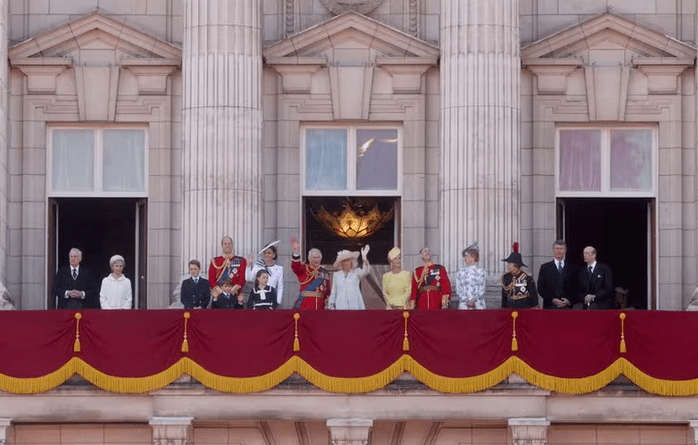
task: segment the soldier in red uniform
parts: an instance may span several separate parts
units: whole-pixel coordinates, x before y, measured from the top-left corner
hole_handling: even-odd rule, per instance
[[[236,296],[238,295],[245,283],[246,260],[242,257],[233,255],[233,243],[232,238],[228,236],[224,236],[221,241],[223,255],[211,259],[208,278],[210,283],[212,296],[216,297],[222,292],[221,285],[226,279],[230,279],[233,285],[231,293]]]
[[[331,289],[330,278],[330,273],[321,266],[322,254],[318,249],[311,249],[308,253],[308,261],[305,263],[301,262],[299,251],[299,245],[298,241],[293,241],[292,246],[293,250],[291,268],[298,278],[300,285],[300,294],[294,305],[294,309],[324,309],[326,300],[330,294]]]
[[[410,298],[412,308],[435,310],[447,308],[450,300],[451,286],[445,268],[441,265],[431,263],[431,253],[429,247],[425,247],[420,250],[420,255],[424,265],[415,269],[412,276],[412,290]]]

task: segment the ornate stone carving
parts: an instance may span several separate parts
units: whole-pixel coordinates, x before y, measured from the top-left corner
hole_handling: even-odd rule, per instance
[[[189,417],[153,417],[149,423],[153,430],[152,441],[152,445],[190,445],[192,442],[192,422],[193,418]]]
[[[340,14],[352,10],[363,14],[367,14],[373,11],[381,4],[383,0],[319,0],[332,14]]]
[[[294,0],[285,0],[285,19],[286,35],[290,35],[294,33]]]
[[[328,429],[330,429],[331,445],[368,445],[371,434],[373,420],[369,419],[328,419],[327,422]]]
[[[416,37],[418,34],[418,22],[419,0],[409,0],[409,26],[408,33],[411,35]]]
[[[512,440],[513,445],[547,445],[547,440],[548,430],[550,423],[546,418],[523,418],[521,419],[509,419],[508,423],[511,430]]]

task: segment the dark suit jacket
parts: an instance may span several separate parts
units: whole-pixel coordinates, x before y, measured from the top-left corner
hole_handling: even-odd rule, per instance
[[[212,309],[244,309],[244,303],[239,303],[236,295],[220,293],[218,298],[212,301],[211,306]]]
[[[198,307],[205,308],[209,305],[211,287],[210,286],[209,281],[201,277],[199,277],[198,283],[195,284],[192,277],[182,281],[180,295],[181,301],[186,309],[192,309]]]
[[[590,276],[587,268],[582,269],[579,274],[579,290],[578,294],[582,303],[587,294],[595,295],[595,299],[589,308],[594,309],[611,309],[615,307],[615,296],[613,286],[612,274],[610,267],[602,263],[597,262],[595,267]]]
[[[90,270],[81,265],[77,279],[73,280],[71,273],[71,267],[68,265],[60,268],[55,277],[52,294],[57,303],[56,307],[60,309],[65,309],[78,310],[92,308],[100,308],[99,297],[99,284]],[[85,292],[85,299],[75,298],[66,298],[65,292],[71,290],[77,290]]]
[[[578,273],[575,267],[565,258],[562,274],[558,271],[556,261],[552,260],[541,265],[538,276],[537,289],[539,294],[543,299],[543,307],[546,309],[556,309],[557,307],[552,302],[553,298],[567,298],[572,306],[578,299],[577,291],[578,283]]]

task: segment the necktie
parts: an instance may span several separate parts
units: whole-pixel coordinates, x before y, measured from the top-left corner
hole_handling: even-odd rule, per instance
[[[77,269],[73,269],[72,274],[72,276],[74,280],[77,279]]]
[[[194,284],[198,284],[198,277],[193,279],[194,283]]]
[[[590,278],[592,278],[593,274],[592,273],[592,268],[590,265],[588,268],[588,273]]]
[[[563,269],[562,265],[562,262],[560,261],[558,261],[558,270],[561,274]]]

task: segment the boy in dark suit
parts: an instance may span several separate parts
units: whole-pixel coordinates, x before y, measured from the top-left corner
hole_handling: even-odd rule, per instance
[[[232,279],[226,278],[221,285],[221,293],[213,297],[211,307],[213,309],[244,309],[244,295],[238,290],[237,294],[232,294],[233,286]]]
[[[209,281],[199,276],[201,267],[200,262],[193,258],[189,263],[189,270],[191,277],[182,281],[180,294],[180,298],[182,303],[186,309],[205,308],[208,306],[211,292]]]

